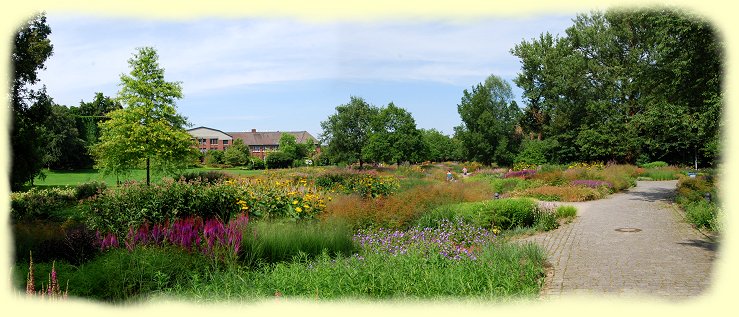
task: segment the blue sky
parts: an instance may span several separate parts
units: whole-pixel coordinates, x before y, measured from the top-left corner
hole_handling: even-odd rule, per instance
[[[76,107],[81,100],[91,101],[96,91],[112,97],[117,94],[120,74],[129,72],[127,61],[139,46],[153,46],[158,50],[166,81],[182,81],[184,98],[177,102],[178,111],[187,117],[194,127],[205,126],[227,131],[284,131],[305,130],[317,137],[321,132],[320,123],[335,112],[335,107],[349,102],[351,96],[361,97],[375,106],[383,106],[391,102],[411,112],[419,128],[435,128],[449,135],[461,121],[456,109],[464,90],[482,81],[492,73],[509,81],[519,105],[521,92],[512,81],[520,67],[519,60],[508,52],[516,43],[538,37],[543,32],[562,35],[576,13],[503,18],[498,17],[465,21],[407,19],[401,20],[311,22],[285,18],[217,18],[182,20],[170,20],[72,15],[49,12],[46,19],[52,30],[51,39],[55,53],[46,63],[47,69],[39,75],[56,103]]]

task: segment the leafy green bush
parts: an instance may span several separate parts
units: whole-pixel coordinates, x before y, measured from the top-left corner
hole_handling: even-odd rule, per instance
[[[352,239],[353,232],[349,226],[337,222],[319,223],[314,222],[310,223],[306,222],[295,223],[289,222],[279,222],[260,221],[250,223],[241,241],[240,258],[244,263],[250,266],[261,264],[268,264],[291,260],[301,252],[310,258],[320,255],[323,251],[333,256],[341,254],[347,256],[357,251]]]
[[[272,152],[267,155],[265,159],[265,163],[268,168],[286,168],[290,167],[293,161],[292,157],[289,155],[279,151],[275,151],[277,152]]]
[[[485,228],[490,228],[497,227],[503,229],[511,229],[515,227],[531,227],[535,221],[536,213],[538,209],[537,205],[533,200],[525,198],[514,198],[510,199],[503,199],[447,205],[439,207],[421,216],[416,222],[417,225],[428,227],[436,227],[442,219],[454,220],[460,218],[477,226]]]
[[[53,188],[43,189],[33,188],[26,192],[17,192],[11,193],[11,220],[47,219],[64,220],[60,215],[64,210],[77,204],[77,196],[75,188]]]
[[[77,185],[75,189],[75,193],[76,199],[80,200],[88,198],[101,193],[108,187],[105,182],[92,181],[90,182],[84,183]]]
[[[538,208],[534,214],[534,222],[533,226],[536,230],[541,231],[549,231],[557,228],[560,225],[557,221],[557,217],[555,213],[545,209]]]
[[[354,193],[367,198],[372,198],[382,196],[388,196],[395,192],[399,187],[399,183],[398,179],[392,176],[380,176],[376,171],[358,171],[343,169],[336,169],[324,172],[314,176],[314,182],[317,186],[327,190],[333,190],[350,194]]]
[[[208,150],[205,154],[204,159],[204,163],[209,166],[215,166],[220,164],[224,164],[224,151],[216,150]]]
[[[691,223],[700,228],[706,228],[712,230],[716,229],[714,227],[715,221],[718,211],[718,207],[714,204],[701,199],[696,201],[691,202],[685,205],[685,211],[686,219]]]
[[[229,175],[221,171],[214,170],[210,171],[200,171],[186,172],[181,174],[174,179],[177,180],[182,180],[189,183],[196,182],[214,184],[225,180],[230,179]]]
[[[704,177],[699,176],[694,178],[683,178],[678,182],[677,189],[677,196],[676,200],[680,205],[685,205],[691,202],[703,200],[706,193],[710,193],[715,200],[716,194],[712,184]]]
[[[265,161],[258,157],[250,157],[250,164],[248,165],[249,169],[256,170],[264,169],[265,167]]]
[[[657,168],[666,167],[669,165],[665,162],[661,161],[653,161],[655,162],[651,162],[639,165],[639,167],[646,168],[646,169]]]
[[[105,194],[96,196],[88,202],[88,208],[84,209],[85,220],[90,228],[104,232],[112,232],[119,236],[124,235],[130,227],[138,227],[145,223],[162,223],[168,220],[190,216],[196,216],[206,219],[216,218],[221,219],[230,219],[231,215],[241,209],[237,202],[239,195],[238,189],[225,183],[207,184],[168,180],[161,183],[149,186],[137,183],[129,183],[122,186],[106,190]]]

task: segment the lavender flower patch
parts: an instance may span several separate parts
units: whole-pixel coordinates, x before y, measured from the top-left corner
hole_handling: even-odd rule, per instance
[[[368,252],[379,253],[386,253],[394,255],[405,254],[409,252],[420,252],[426,255],[437,253],[448,259],[456,260],[467,259],[476,259],[475,251],[482,245],[491,242],[495,235],[483,228],[472,226],[462,221],[454,222],[444,220],[438,228],[413,228],[407,231],[394,231],[382,228],[374,230],[359,230],[352,239]]]
[[[524,169],[526,170],[516,171],[512,171],[504,174],[504,178],[518,177],[521,178],[529,178],[535,174],[536,174],[536,170],[532,170]]]
[[[613,184],[609,182],[605,181],[597,180],[574,180],[570,182],[570,185],[575,186],[581,186],[593,188],[597,188],[603,186],[607,187],[608,188],[613,188]]]

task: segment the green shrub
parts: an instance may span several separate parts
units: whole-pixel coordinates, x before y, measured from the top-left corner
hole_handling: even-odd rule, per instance
[[[555,212],[556,218],[573,218],[577,215],[577,211],[576,207],[569,205],[562,205],[557,207]]]
[[[49,262],[55,260],[65,261],[77,265],[85,262],[96,256],[99,252],[98,241],[94,232],[85,227],[82,223],[71,221],[66,222],[34,221],[13,224],[12,229],[14,248],[14,261],[20,263],[27,263],[29,252],[33,252],[34,261],[41,262]]]
[[[691,202],[685,205],[685,211],[686,217],[689,222],[697,227],[701,228],[705,228],[709,229],[714,230],[714,223],[718,211],[718,207],[714,204],[708,202],[702,199],[695,201]]]
[[[265,167],[265,161],[258,157],[250,157],[250,163],[248,167],[253,170],[257,170],[264,169]]]
[[[460,219],[481,227],[488,228],[497,227],[503,229],[511,229],[515,227],[530,227],[534,224],[537,210],[537,205],[533,200],[525,198],[514,198],[512,199],[503,199],[447,205],[439,207],[423,215],[417,220],[416,224],[426,227],[436,227],[442,219],[446,219],[451,220]]]
[[[11,219],[16,221],[34,219],[44,219],[63,220],[60,214],[65,210],[77,204],[76,191],[74,188],[53,188],[43,189],[33,188],[26,192],[16,193],[11,193]]]
[[[88,202],[89,208],[84,209],[85,220],[90,228],[104,232],[112,232],[119,236],[125,235],[129,227],[138,227],[145,223],[162,223],[168,220],[190,216],[197,216],[203,219],[230,219],[232,214],[239,211],[240,207],[237,203],[239,193],[237,188],[226,183],[206,184],[196,184],[169,180],[159,184],[148,185],[136,183],[129,183],[122,186],[106,190],[105,194],[96,196]]]
[[[557,217],[555,213],[545,209],[538,208],[534,214],[534,222],[533,226],[536,230],[541,231],[549,231],[557,228],[560,225],[557,221]]]
[[[292,157],[289,155],[279,151],[275,151],[277,152],[272,152],[267,155],[265,159],[265,163],[268,168],[286,168],[290,167],[293,161]]]
[[[105,182],[92,181],[90,182],[84,183],[77,185],[75,189],[75,193],[76,199],[80,200],[88,198],[101,193],[108,187]]]
[[[646,168],[646,169],[657,168],[666,167],[669,165],[665,162],[661,161],[653,161],[655,162],[651,162],[644,164],[639,165],[639,167]]]
[[[240,257],[245,264],[251,266],[267,263],[275,263],[289,260],[301,253],[310,258],[317,256],[324,252],[333,256],[340,255],[348,256],[357,250],[352,240],[352,232],[350,226],[336,222],[321,223],[311,222],[280,222],[258,221],[249,224],[241,242]]]
[[[209,166],[214,166],[218,165],[223,164],[225,163],[223,157],[224,152],[219,150],[208,150],[205,154],[204,159],[204,163]]]
[[[681,173],[677,169],[673,168],[648,168],[641,173],[640,176],[648,178],[652,180],[658,181],[667,180],[672,180],[677,179],[677,175]]]
[[[225,180],[230,179],[229,175],[221,171],[213,170],[209,171],[198,171],[186,172],[179,175],[174,180],[181,180],[189,183],[196,182],[214,184]]]

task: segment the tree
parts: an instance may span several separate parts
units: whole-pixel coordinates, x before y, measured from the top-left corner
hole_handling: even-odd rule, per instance
[[[456,140],[434,129],[420,129],[423,141],[426,145],[427,151],[425,156],[425,160],[439,162],[458,160],[462,160],[462,147]]]
[[[87,167],[91,165],[91,159],[88,154],[85,141],[79,137],[79,134],[75,124],[75,119],[68,108],[64,106],[55,104],[50,98],[44,98],[44,102],[49,102],[51,111],[41,126],[40,141],[42,145],[44,154],[42,160],[44,166],[54,169],[77,169]]]
[[[422,138],[421,133],[417,128],[413,117],[407,110],[397,107],[391,102],[388,106],[380,109],[378,114],[373,121],[373,128],[367,144],[363,148],[362,154],[365,159],[377,162],[383,162],[400,164],[402,162],[416,162],[421,161],[426,154],[427,148]]]
[[[250,151],[248,147],[243,141],[242,139],[235,139],[230,147],[225,150],[222,155],[224,163],[234,166],[243,166],[250,162],[249,158],[250,154]]]
[[[128,62],[131,69],[130,75],[122,74],[118,99],[127,107],[108,113],[111,119],[99,124],[101,133],[100,142],[92,149],[98,165],[104,173],[123,174],[142,165],[146,166],[146,182],[150,185],[150,169],[152,165],[157,172],[176,173],[196,159],[197,153],[194,142],[184,128],[187,123],[186,118],[176,112],[175,100],[182,97],[180,82],[165,82],[164,77],[164,69],[159,67],[157,52],[149,46],[139,49]]]
[[[279,151],[285,153],[292,160],[299,160],[308,157],[310,149],[314,146],[311,140],[305,140],[303,144],[298,143],[295,136],[289,133],[282,133],[278,145]]]
[[[354,162],[359,161],[360,167],[363,165],[364,160],[362,156],[362,151],[369,139],[372,128],[373,121],[378,112],[377,108],[365,102],[362,98],[356,97],[351,97],[350,103],[342,105],[336,107],[336,113],[332,115],[325,121],[321,122],[322,131],[321,142],[328,145],[327,154],[336,162]]]
[[[513,96],[509,84],[499,76],[491,75],[484,82],[473,87],[471,92],[464,90],[462,99],[457,108],[462,120],[462,125],[455,127],[455,137],[461,140],[466,151],[466,158],[488,164],[495,162],[506,164],[512,163],[514,155],[517,149],[519,140],[515,134],[515,128],[520,116],[520,110],[511,100]]]
[[[522,70],[514,81],[524,90],[527,111],[520,125],[529,133],[555,139],[557,156],[564,161],[587,160],[610,160],[633,163],[638,159],[644,160],[657,159],[675,163],[700,160],[706,163],[713,162],[717,156],[720,115],[722,106],[721,84],[723,47],[715,31],[707,21],[674,9],[611,10],[578,15],[566,31],[567,37],[553,39],[548,33],[530,42],[524,41],[510,51],[521,59]]]
[[[53,54],[53,46],[48,38],[51,32],[50,28],[46,23],[46,18],[44,14],[39,14],[28,20],[15,34],[13,50],[11,56],[13,75],[11,93],[12,115],[12,124],[10,133],[12,154],[11,161],[11,190],[19,190],[25,184],[41,174],[42,164],[42,145],[40,141],[41,133],[40,128],[43,121],[50,111],[50,103],[43,100],[47,97],[45,87],[35,90],[30,87],[39,82],[37,71],[44,69],[44,63]]]

